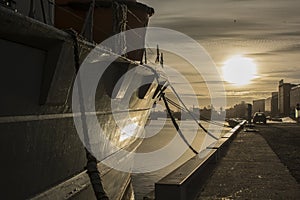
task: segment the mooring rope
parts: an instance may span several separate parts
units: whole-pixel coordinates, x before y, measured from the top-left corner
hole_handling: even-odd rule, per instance
[[[163,100],[168,113],[174,126],[175,127],[177,132],[185,143],[189,148],[191,150],[196,154],[198,154],[198,153],[189,143],[182,132],[173,115],[167,101],[164,93],[162,93],[161,96]]]
[[[87,174],[88,174],[97,200],[109,200],[109,199],[103,187],[102,181],[100,176],[100,172],[98,170],[97,163],[97,159],[85,148],[87,162],[86,166]],[[78,85],[79,94],[79,98],[81,117],[83,130],[84,134],[84,138],[85,142],[89,145],[90,143],[88,135],[88,130],[86,118],[84,105],[82,97],[82,89],[80,83],[80,81],[77,81]],[[80,66],[80,57],[79,53],[78,36],[77,32],[73,30],[71,30],[67,32],[72,36],[73,40],[74,58],[75,70],[76,74],[78,73]]]
[[[201,119],[202,117],[202,121],[204,121],[208,123],[213,124],[217,126],[224,127],[231,127],[225,124],[210,120],[210,119],[203,117],[205,116],[200,116]],[[189,112],[186,109],[172,100],[170,98],[166,97],[167,101],[171,104],[178,109],[182,111]]]
[[[170,83],[169,86],[179,101],[183,106],[184,108],[189,114],[202,130],[206,133],[211,137],[215,139],[216,140],[217,140],[220,139],[215,136],[209,131],[199,122],[198,121],[195,117],[187,107],[182,100],[174,88]]]

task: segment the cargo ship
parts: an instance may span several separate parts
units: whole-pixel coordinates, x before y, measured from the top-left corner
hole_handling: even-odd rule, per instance
[[[118,170],[102,163],[105,159],[109,159],[110,155],[102,159],[96,158],[83,143],[78,135],[74,122],[74,116],[86,115],[89,113],[73,113],[72,108],[72,94],[75,79],[81,64],[92,50],[101,42],[114,35],[124,31],[148,26],[149,19],[154,13],[154,9],[148,6],[133,0],[121,1],[101,0],[32,0],[28,1],[18,0],[0,0],[0,51],[1,67],[0,80],[1,96],[0,100],[1,166],[1,199],[105,199],[120,200],[133,199],[133,193],[130,172]],[[160,65],[146,64],[145,59],[145,49],[137,49],[121,56],[108,66],[98,84],[95,96],[95,114],[102,129],[108,139],[120,148],[133,153],[142,142],[140,130],[133,131],[129,136],[124,137],[122,130],[128,125],[128,119],[123,119],[122,123],[116,123],[110,106],[113,99],[121,102],[123,98],[130,98],[128,110],[119,109],[117,113],[128,112],[134,122],[141,127],[145,125],[153,105],[158,98],[166,80],[159,70]],[[141,86],[133,93],[127,94],[128,85],[146,80],[151,80],[148,84]],[[125,73],[133,69],[135,82],[125,78],[120,86],[116,89],[116,84]],[[146,32],[141,32],[134,40],[144,45]],[[128,165],[130,152],[122,159],[118,161],[120,165]],[[97,145],[98,151],[107,151],[107,145],[102,141]],[[118,153],[112,150],[111,155]],[[130,40],[125,44],[130,46]],[[97,65],[97,61],[92,64]],[[117,90],[116,95],[113,90]]]

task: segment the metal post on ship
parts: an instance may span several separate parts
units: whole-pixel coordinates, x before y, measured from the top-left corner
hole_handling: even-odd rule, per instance
[[[87,16],[86,16],[84,24],[82,28],[81,35],[83,36],[91,42],[93,41],[93,34],[94,18],[95,1],[96,0],[93,0],[90,5],[90,7],[88,11]]]

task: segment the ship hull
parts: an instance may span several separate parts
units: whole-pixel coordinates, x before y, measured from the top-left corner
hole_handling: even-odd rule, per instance
[[[2,159],[0,184],[2,189],[1,197],[5,199],[26,199],[30,198],[39,199],[91,199],[95,198],[91,183],[86,172],[86,165],[87,161],[85,147],[78,134],[74,124],[74,116],[88,115],[91,113],[72,113],[72,89],[76,74],[76,59],[74,59],[74,38],[69,34],[59,30],[0,7],[0,39],[1,47],[0,58],[2,62],[2,71],[0,75],[0,85],[2,93],[0,104],[1,159]],[[135,151],[143,140],[138,138],[142,133],[136,133],[132,137],[122,138],[122,129],[115,120],[110,105],[113,98],[112,87],[116,81],[130,69],[136,69],[135,82],[139,84],[155,70],[144,67],[140,70],[138,65],[122,59],[111,64],[105,72],[105,78],[100,79],[95,98],[95,114],[103,131],[116,146],[129,152],[124,159],[120,160],[120,165],[131,165],[125,162],[131,162]],[[102,163],[111,156],[106,158],[98,157],[98,169],[101,175],[105,191],[110,199],[121,199],[132,195],[130,183],[130,171],[120,171]],[[153,82],[141,91],[137,91],[131,95],[128,109],[119,109],[118,113],[128,112],[139,126],[145,125],[152,106],[156,98],[158,85],[162,83],[153,78]],[[79,62],[82,63],[87,55],[95,47],[83,41],[77,41]],[[103,141],[98,146],[98,152],[109,152]],[[122,124],[126,125],[127,119],[123,119]],[[122,83],[127,86],[132,83]],[[127,90],[121,86],[120,90]],[[112,151],[111,155],[118,153]]]

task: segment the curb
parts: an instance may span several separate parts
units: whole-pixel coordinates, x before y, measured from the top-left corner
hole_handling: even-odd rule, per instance
[[[206,181],[210,176],[214,168],[220,159],[220,158],[224,156],[232,140],[236,137],[237,133],[241,131],[246,123],[245,119],[239,124],[232,129],[217,141],[208,146],[208,147],[180,166],[176,169],[171,172],[156,183],[155,184],[155,190],[151,192],[145,197],[144,196],[144,200],[163,200],[167,199],[178,200],[185,200],[194,199],[204,185]]]

